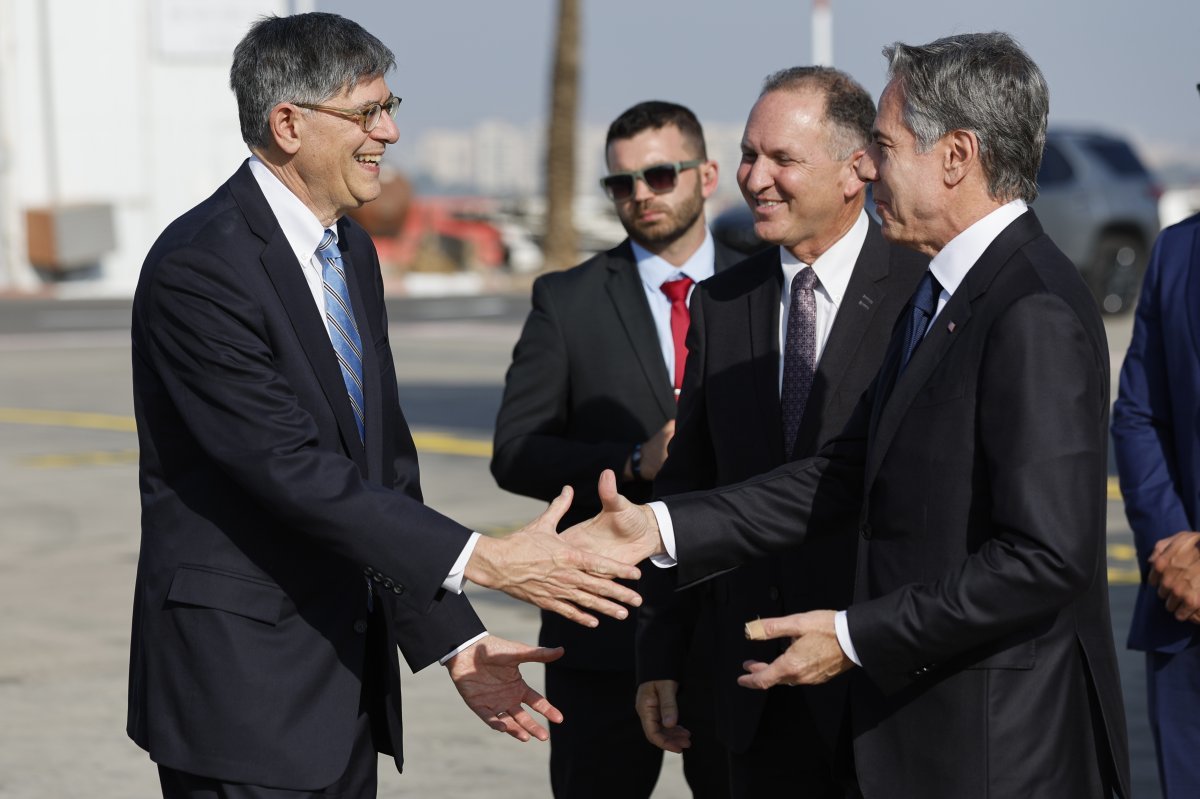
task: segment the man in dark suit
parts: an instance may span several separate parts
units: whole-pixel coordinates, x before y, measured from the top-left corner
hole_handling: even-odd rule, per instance
[[[854,598],[846,611],[822,610],[750,623],[754,638],[793,638],[788,649],[771,663],[752,662],[739,681],[749,687],[819,683],[850,669],[851,731],[859,789],[866,798],[1129,796],[1128,748],[1107,597],[1105,538],[1108,351],[1098,310],[1072,264],[1051,242],[1024,203],[1034,197],[1048,109],[1048,91],[1039,69],[1008,35],[993,33],[956,35],[919,47],[897,44],[886,49],[891,73],[859,175],[872,182],[885,237],[933,257],[875,379],[844,431],[818,454],[733,486],[636,507],[618,496],[610,474],[602,479],[603,516],[566,535],[632,562],[664,551],[677,558],[681,586],[789,546],[853,517],[859,536]]]
[[[880,364],[895,321],[929,260],[905,248],[891,247],[864,210],[865,189],[855,167],[868,144],[876,108],[867,92],[846,74],[827,67],[795,67],[768,77],[745,128],[737,183],[755,216],[755,234],[775,246],[700,285],[692,299],[688,363],[670,455],[655,481],[655,494],[665,495],[735,483],[814,452],[840,430]],[[649,740],[676,752],[689,737],[677,724],[676,690],[687,667],[688,641],[709,627],[715,640],[716,735],[730,756],[730,789],[733,796],[843,796],[835,773],[831,740],[844,712],[845,678],[806,688],[777,686],[766,692],[747,691],[736,683],[746,659],[769,659],[779,652],[777,645],[747,642],[742,629],[747,619],[846,605],[851,598],[855,549],[853,536],[829,536],[777,557],[755,561],[692,590],[673,593],[674,569],[644,569],[639,589],[645,600],[638,612],[638,709]],[[802,401],[804,410],[782,413],[780,391],[798,369],[809,383],[802,398],[784,390],[784,404]],[[802,361],[799,349],[805,340],[812,341],[814,362]],[[817,276],[813,287],[804,288],[805,272]]]
[[[461,591],[463,577],[593,622],[577,605],[625,616],[607,598],[635,600],[629,590],[601,578],[607,563],[567,549],[553,530],[571,495],[566,491],[544,516],[509,540],[486,540],[422,504],[414,444],[398,403],[378,261],[368,235],[342,214],[379,194],[379,160],[398,132],[392,118],[398,104],[383,77],[395,62],[390,51],[358,25],[333,14],[309,14],[257,21],[236,49],[230,77],[251,159],[212,196],[168,226],[147,255],[134,301],[132,337],[135,411],[141,451],[142,541],[135,588],[127,732],[158,764],[165,797],[375,796],[377,750],[402,763],[398,646],[413,670],[441,660],[468,705],[490,726],[524,740],[548,735],[523,704],[557,722],[561,714],[523,682],[519,663],[551,660],[561,653],[489,637]],[[548,561],[556,549],[563,557],[561,570]]]
[[[502,488],[536,498],[554,497],[565,483],[577,488],[576,500],[563,524],[578,522],[600,510],[595,481],[605,468],[620,474],[624,492],[643,501],[650,498],[651,484],[667,455],[685,360],[683,340],[690,287],[741,257],[715,244],[705,222],[704,203],[717,187],[718,166],[707,158],[701,125],[686,107],[653,100],[628,109],[610,125],[605,149],[610,174],[602,181],[629,236],[623,243],[572,269],[540,277],[533,286],[532,308],[515,349],[496,426],[492,471]],[[551,782],[556,797],[646,797],[651,793],[661,766],[662,751],[645,741],[634,709],[635,683],[632,624],[601,624],[597,630],[575,630],[544,613],[539,640],[565,646],[568,653],[547,672],[546,695],[569,719],[551,734]],[[692,791],[701,796],[724,785],[722,762],[698,752],[684,761]]]
[[[1114,406],[1112,432],[1127,517],[1133,531],[1144,576],[1135,607],[1127,646],[1145,652],[1148,707],[1158,758],[1159,775],[1164,797],[1200,796],[1200,770],[1195,753],[1200,749],[1200,721],[1195,710],[1200,702],[1200,633],[1196,597],[1186,595],[1198,585],[1197,544],[1200,539],[1200,442],[1195,413],[1200,404],[1200,328],[1194,322],[1200,296],[1200,215],[1163,230],[1155,244],[1138,305],[1131,343],[1122,368],[1119,394]],[[1159,595],[1154,582],[1161,582],[1166,604]]]

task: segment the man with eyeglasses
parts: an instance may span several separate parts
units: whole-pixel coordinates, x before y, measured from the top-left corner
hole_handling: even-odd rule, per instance
[[[702,129],[693,112],[674,103],[651,101],[632,106],[610,125],[605,146],[609,174],[601,181],[629,238],[573,269],[540,277],[533,286],[532,308],[514,352],[497,421],[492,471],[502,488],[536,498],[554,497],[565,483],[576,487],[576,499],[563,525],[586,518],[600,509],[595,482],[603,469],[615,469],[628,496],[650,499],[652,483],[667,456],[686,357],[684,347],[688,299],[695,284],[742,258],[714,242],[705,222],[704,205],[717,186],[718,165],[707,158]],[[566,655],[546,670],[546,695],[568,718],[551,731],[551,782],[555,797],[648,797],[661,768],[662,751],[646,741],[633,708],[636,685],[633,648],[634,624],[602,622],[596,630],[574,630],[543,613],[540,642],[565,647]],[[696,796],[723,796],[723,758],[705,755],[702,743],[685,756],[685,774]]]
[[[879,227],[864,211],[865,186],[854,170],[869,143],[875,107],[868,93],[848,75],[828,67],[793,67],[768,76],[746,122],[737,182],[753,215],[756,236],[774,246],[701,285],[693,299],[688,364],[671,454],[654,484],[660,496],[732,484],[812,453],[841,430],[881,363],[893,325],[929,260],[885,241]],[[674,569],[644,569],[640,589],[646,601],[638,614],[638,710],[649,738],[672,751],[688,744],[688,731],[675,723],[674,694],[687,663],[686,641],[702,626],[715,629],[716,735],[730,757],[730,788],[732,797],[801,796],[818,799],[844,796],[834,755],[845,704],[845,679],[807,689],[780,685],[766,692],[749,691],[736,683],[746,660],[772,660],[775,644],[747,641],[742,628],[747,620],[848,604],[854,577],[854,536],[822,536],[777,557],[757,560],[694,589],[676,593]]]
[[[490,727],[522,740],[549,735],[525,706],[556,722],[562,715],[523,681],[518,665],[553,660],[562,652],[489,637],[461,591],[464,578],[595,624],[588,610],[624,617],[636,594],[606,577],[636,577],[637,571],[568,548],[553,530],[571,496],[565,491],[542,517],[506,540],[482,538],[423,504],[413,441],[399,407],[377,256],[369,236],[344,213],[378,196],[380,159],[399,134],[392,118],[399,104],[383,77],[395,65],[392,53],[361,27],[336,15],[316,13],[258,20],[235,50],[230,79],[251,158],[213,195],[167,227],[147,256],[135,295],[132,326],[134,400],[141,455],[142,540],[135,588],[127,732],[157,762],[164,797],[374,797],[378,751],[402,761],[398,647],[413,670],[441,661],[468,706]]]

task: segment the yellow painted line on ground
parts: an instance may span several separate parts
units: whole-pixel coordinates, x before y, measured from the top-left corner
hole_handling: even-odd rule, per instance
[[[1110,566],[1108,569],[1108,581],[1110,585],[1136,585],[1141,582],[1140,571],[1136,568],[1114,567]]]
[[[1107,482],[1107,497],[1109,501],[1121,501],[1123,498],[1119,486],[1118,478],[1114,476],[1109,476]]]
[[[134,417],[109,414],[0,407],[0,423],[124,432],[137,432]],[[490,440],[460,437],[446,432],[414,432],[414,442],[421,452],[483,458],[491,458],[492,445]],[[86,452],[41,456],[28,459],[24,462],[37,468],[57,468],[86,465],[103,465],[136,461],[136,453],[122,452]]]
[[[1108,557],[1114,559],[1123,560],[1131,562],[1136,561],[1136,550],[1134,546],[1127,544],[1110,544],[1107,548]]]
[[[135,420],[131,417],[110,414],[13,408],[0,408],[0,423],[76,428],[122,432],[136,432]]]

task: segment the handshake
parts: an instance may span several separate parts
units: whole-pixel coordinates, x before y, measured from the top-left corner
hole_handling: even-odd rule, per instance
[[[598,515],[559,534],[555,527],[572,502],[573,490],[567,486],[543,514],[524,527],[503,539],[480,538],[467,564],[465,577],[473,583],[503,592],[591,628],[599,622],[588,610],[617,619],[628,618],[627,606],[639,606],[642,598],[634,591],[614,581],[619,578],[634,580],[641,576],[634,564],[664,551],[653,511],[644,506],[634,505],[617,492],[614,472],[606,470],[600,477],[599,487],[602,509]]]

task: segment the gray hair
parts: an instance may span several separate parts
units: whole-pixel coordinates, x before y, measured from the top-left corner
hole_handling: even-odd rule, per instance
[[[269,117],[271,109],[281,102],[318,104],[342,92],[351,90],[361,82],[384,75],[396,65],[393,53],[374,36],[354,22],[334,14],[315,12],[283,17],[265,16],[257,20],[235,48],[229,82],[236,96],[243,140],[252,148],[267,147],[271,140]]]
[[[778,71],[768,76],[764,81],[760,97],[776,91],[818,91],[825,97],[825,120],[828,124],[827,141],[830,157],[839,160],[847,159],[856,151],[864,149],[869,145],[876,109],[869,93],[849,75],[834,68],[822,66],[797,66]]]
[[[915,137],[919,152],[927,152],[942,136],[953,130],[969,130],[976,135],[990,195],[997,200],[1023,199],[1030,202],[1038,196],[1036,179],[1043,153],[1049,105],[1049,89],[1039,68],[1012,37],[1003,32],[953,35],[922,46],[910,46],[898,42],[882,50],[889,63],[889,76],[903,93],[903,120]]]

